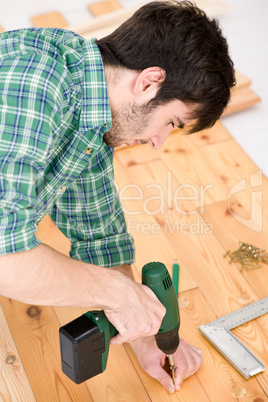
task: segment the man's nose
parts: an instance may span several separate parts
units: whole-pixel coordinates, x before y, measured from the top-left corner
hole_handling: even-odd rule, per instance
[[[152,137],[149,142],[151,146],[154,150],[158,150],[162,147],[169,135],[171,130],[169,132],[164,135]]]

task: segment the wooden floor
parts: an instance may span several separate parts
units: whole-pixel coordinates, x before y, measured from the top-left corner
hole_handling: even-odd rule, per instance
[[[138,259],[134,265],[136,280],[140,281],[141,266],[150,261],[162,261],[171,271],[173,262],[176,257],[180,264],[179,300],[181,317],[180,337],[203,350],[203,363],[198,372],[184,382],[181,390],[171,396],[161,385],[144,373],[128,345],[111,346],[107,369],[104,373],[80,385],[73,384],[61,371],[58,332],[59,328],[88,309],[29,306],[1,296],[0,321],[1,325],[0,340],[0,400],[7,401],[138,401],[180,401],[184,402],[201,401],[268,401],[268,382],[267,373],[259,374],[246,381],[200,334],[197,327],[268,295],[268,265],[255,270],[240,271],[238,266],[231,264],[222,255],[228,250],[236,250],[240,240],[268,250],[268,213],[266,208],[268,200],[268,182],[219,121],[213,129],[187,137],[177,132],[173,133],[160,151],[153,151],[146,144],[117,150],[115,154],[115,178],[125,211],[128,226],[135,239]],[[268,358],[267,330],[268,326],[268,314],[235,329],[235,333],[267,366]],[[46,243],[67,254],[70,243],[58,231],[46,216],[38,227],[38,236]]]
[[[268,400],[268,382],[267,373],[261,373],[246,381],[199,333],[198,327],[204,324],[268,295],[268,266],[253,270],[243,271],[223,257],[227,250],[237,250],[240,240],[268,250],[268,212],[265,208],[268,204],[268,181],[238,145],[219,121],[213,129],[188,137],[174,131],[161,151],[153,151],[146,145],[118,149],[115,154],[115,178],[124,209],[129,230],[134,235],[137,251],[137,260],[133,267],[136,280],[140,282],[142,265],[150,261],[163,261],[172,273],[172,263],[176,257],[180,264],[179,300],[181,319],[180,337],[203,350],[203,362],[198,372],[184,382],[180,391],[171,395],[140,368],[129,345],[111,346],[107,368],[104,373],[80,385],[76,385],[61,372],[58,330],[60,326],[82,314],[88,309],[30,306],[1,296],[0,317],[0,401],[82,402],[87,401],[105,402],[130,401],[233,402],[263,402]],[[234,334],[267,366],[268,360],[268,314],[235,329]],[[37,235],[43,242],[68,255],[69,242],[46,216],[39,225]],[[256,103],[259,99],[249,88],[250,82],[241,74],[237,94],[232,105],[232,111],[236,111]],[[53,15],[59,26],[58,15]]]

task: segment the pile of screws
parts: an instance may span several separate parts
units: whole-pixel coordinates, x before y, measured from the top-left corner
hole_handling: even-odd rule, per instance
[[[255,246],[240,242],[240,248],[231,253],[229,249],[223,257],[229,256],[230,260],[229,261],[230,265],[232,262],[241,264],[241,272],[243,268],[248,270],[253,269],[260,268],[262,267],[261,263],[268,264],[268,254],[263,250],[256,247]]]

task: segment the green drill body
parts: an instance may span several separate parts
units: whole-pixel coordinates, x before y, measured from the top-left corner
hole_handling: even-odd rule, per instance
[[[82,316],[60,328],[60,338],[62,369],[64,373],[76,383],[80,383],[104,371],[107,364],[110,341],[118,332],[114,326],[109,321],[103,311],[89,311]],[[173,354],[176,350],[179,344],[179,339],[178,332],[180,324],[180,319],[178,303],[176,292],[171,278],[165,265],[159,262],[152,262],[145,265],[142,270],[142,283],[150,288],[156,295],[166,309],[166,313],[161,324],[158,334],[155,336],[157,344],[160,350],[168,356],[171,365],[173,381],[174,383],[174,372],[175,368],[173,358]]]

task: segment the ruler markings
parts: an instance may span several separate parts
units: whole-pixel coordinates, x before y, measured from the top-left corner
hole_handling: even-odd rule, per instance
[[[233,312],[199,327],[200,331],[206,338],[247,380],[251,376],[252,376],[265,370],[264,364],[237,338],[230,332],[230,330],[263,315],[268,312],[268,297],[259,300]]]

